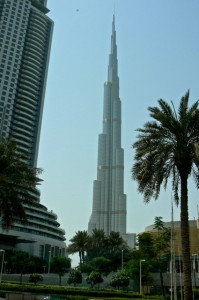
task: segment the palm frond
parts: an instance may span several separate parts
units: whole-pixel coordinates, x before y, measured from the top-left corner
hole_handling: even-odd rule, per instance
[[[179,191],[178,191],[180,176],[179,178],[179,173],[176,167],[174,167],[172,171],[172,175],[173,179],[172,182],[172,187],[174,199],[174,201],[178,207],[179,203]]]
[[[187,117],[188,108],[189,94],[189,90],[188,90],[185,95],[185,96],[182,97],[180,103],[178,111],[179,119],[182,124],[183,120]]]
[[[195,184],[197,188],[198,190],[199,188],[199,169],[197,168],[198,169],[193,168],[192,170],[192,174]]]
[[[187,92],[184,97],[182,97],[178,111],[178,117],[177,117],[174,109],[161,98],[158,102],[160,107],[149,107],[148,109],[153,120],[146,122],[142,128],[137,129],[138,133],[136,141],[133,145],[135,152],[134,157],[136,161],[132,169],[132,178],[138,182],[138,191],[144,195],[144,201],[149,202],[151,197],[158,198],[160,190],[162,183],[166,190],[168,180],[171,176],[172,178],[174,197],[177,205],[179,202],[178,190],[179,178],[179,168],[184,168],[186,165],[186,171],[188,175],[191,173],[192,161],[196,163],[196,150],[194,154],[191,146],[194,142],[199,144],[199,119],[198,102],[193,104],[190,110],[188,108],[189,92]]]

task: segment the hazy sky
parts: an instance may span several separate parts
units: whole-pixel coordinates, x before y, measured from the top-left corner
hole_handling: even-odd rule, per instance
[[[120,81],[120,96],[122,103],[122,145],[125,155],[125,192],[127,196],[127,231],[137,233],[143,231],[145,227],[153,223],[155,216],[162,216],[165,221],[169,221],[171,213],[171,189],[162,192],[158,200],[153,200],[147,205],[143,203],[143,197],[137,191],[137,184],[131,180],[131,168],[133,164],[133,151],[131,147],[136,137],[136,129],[149,120],[148,107],[157,105],[157,100],[162,98],[170,102],[172,100],[177,108],[181,97],[190,89],[190,103],[199,99],[199,0],[193,0],[83,0],[48,0],[49,16],[55,22],[43,119],[41,135],[38,165],[44,169],[43,177],[44,181],[41,188],[41,202],[56,213],[61,226],[66,232],[67,244],[78,230],[87,230],[88,223],[92,208],[93,182],[97,174],[98,134],[102,133],[103,88],[104,82],[107,78],[108,58],[110,50],[111,29],[113,13],[115,8],[118,55],[118,69]],[[197,218],[198,192],[190,183],[189,203],[190,219]],[[179,220],[179,208],[175,208],[174,220]]]

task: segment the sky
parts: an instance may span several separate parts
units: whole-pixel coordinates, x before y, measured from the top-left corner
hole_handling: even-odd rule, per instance
[[[177,110],[181,97],[190,89],[190,104],[199,99],[199,0],[193,0],[54,0],[48,0],[49,16],[54,22],[54,28],[41,134],[38,162],[38,167],[43,168],[41,192],[41,203],[57,214],[61,226],[66,232],[67,245],[78,230],[86,230],[92,209],[93,183],[97,176],[98,135],[102,132],[102,122],[104,82],[107,80],[108,56],[110,52],[112,18],[115,11],[115,17],[118,54],[118,70],[120,81],[120,98],[122,102],[122,146],[124,150],[125,160],[124,191],[127,196],[127,233],[138,233],[144,231],[146,226],[153,224],[155,216],[162,216],[164,221],[171,221],[171,188],[161,192],[158,200],[152,199],[149,204],[145,204],[142,195],[137,192],[137,183],[131,179],[131,169],[134,162],[134,153],[131,145],[136,141],[136,129],[142,127],[146,121],[150,120],[147,108],[151,106],[157,106],[157,101],[161,98],[171,103],[172,100]],[[189,219],[197,218],[198,192],[190,178],[189,191]],[[179,220],[180,211],[179,207],[174,206],[174,219]]]

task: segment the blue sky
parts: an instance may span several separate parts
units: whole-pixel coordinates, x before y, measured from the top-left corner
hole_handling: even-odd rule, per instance
[[[131,168],[133,164],[133,155],[132,144],[136,138],[136,129],[149,120],[148,107],[157,105],[157,100],[163,98],[169,102],[172,100],[177,108],[181,96],[190,88],[190,103],[199,99],[199,0],[114,0],[48,0],[49,16],[55,22],[44,110],[39,153],[38,166],[44,169],[43,177],[44,181],[41,188],[41,202],[56,213],[62,228],[66,230],[67,244],[78,230],[86,230],[92,207],[92,196],[93,180],[96,179],[97,167],[98,134],[102,132],[103,85],[107,78],[108,57],[110,50],[111,27],[113,14],[115,8],[118,55],[118,69],[120,81],[120,96],[122,103],[122,145],[125,155],[125,192],[127,196],[127,231],[138,233],[144,230],[146,226],[152,224],[155,216],[162,216],[165,221],[169,221],[171,213],[171,189],[162,192],[158,200],[153,200],[147,205],[143,203],[143,198],[137,191],[137,184],[131,180]],[[189,215],[191,219],[197,218],[198,193],[190,180],[189,207]],[[174,219],[179,220],[179,208],[174,209]]]

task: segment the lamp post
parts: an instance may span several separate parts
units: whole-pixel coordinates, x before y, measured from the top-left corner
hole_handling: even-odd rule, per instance
[[[49,255],[48,268],[48,275],[50,272],[50,266],[51,254],[51,250],[49,251]]]
[[[2,276],[3,270],[4,260],[5,250],[1,249],[0,248],[0,252],[2,252],[2,258],[1,267],[0,280],[0,284],[2,280]]]
[[[142,294],[142,262],[146,261],[143,259],[141,260],[140,261],[140,294]]]

